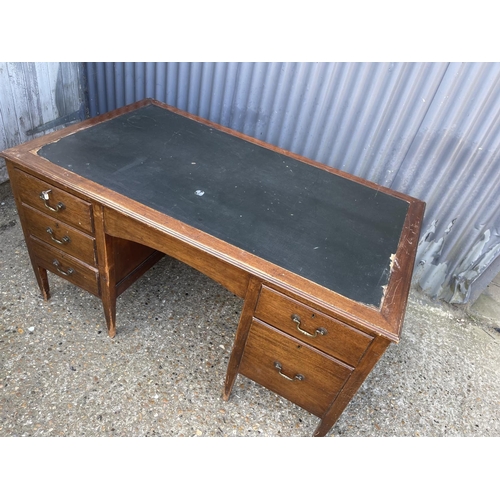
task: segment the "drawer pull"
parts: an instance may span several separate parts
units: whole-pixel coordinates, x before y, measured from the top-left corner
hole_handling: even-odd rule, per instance
[[[61,245],[67,244],[71,241],[69,237],[68,236],[64,236],[62,239],[62,240],[57,239],[52,235],[54,234],[52,229],[49,227],[47,227],[46,232],[50,234],[52,240],[57,243]]]
[[[64,209],[66,207],[65,206],[62,202],[58,202],[55,208],[54,208],[48,204],[49,196],[51,192],[50,188],[49,190],[42,191],[40,194],[40,198],[43,200],[46,207],[47,208],[52,211],[57,212]]]
[[[296,322],[296,328],[299,332],[308,337],[313,338],[317,337],[318,333],[320,335],[326,335],[328,330],[324,329],[326,328],[320,327],[316,329],[314,334],[312,334],[300,328],[301,318],[296,314],[292,314],[291,318],[295,324]]]
[[[68,276],[74,273],[74,271],[72,268],[68,268],[67,271],[65,271],[60,268],[60,264],[58,260],[56,258],[53,262],[53,264],[59,272],[63,275]]]
[[[294,381],[295,380],[299,381],[303,381],[305,377],[301,374],[296,374],[293,378],[286,375],[280,370],[282,370],[282,366],[279,362],[275,361],[274,363],[274,367],[278,370],[279,375],[290,381]]]

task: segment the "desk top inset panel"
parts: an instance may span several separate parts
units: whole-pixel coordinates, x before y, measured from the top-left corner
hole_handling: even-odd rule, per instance
[[[215,129],[155,105],[148,105],[63,138],[40,149],[38,154],[54,163],[156,210],[181,221],[358,302],[379,307],[390,275],[390,258],[396,251],[409,205],[405,201]]]

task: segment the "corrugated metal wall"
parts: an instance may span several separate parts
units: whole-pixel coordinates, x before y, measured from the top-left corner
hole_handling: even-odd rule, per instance
[[[500,269],[500,199],[498,185],[500,178],[500,64],[493,63],[86,63],[90,112],[93,116],[146,97],[151,97],[297,153],[425,200],[428,204],[414,279],[429,295],[457,303],[463,303],[475,298]]]
[[[473,301],[500,269],[500,64],[455,64],[449,66],[435,95],[432,105],[426,115],[400,168],[400,172],[392,187],[424,199],[429,204],[425,233],[419,249],[418,261],[423,263],[418,273],[418,281],[423,288],[451,302],[460,303],[469,299]]]
[[[56,129],[70,122],[83,119],[85,115],[85,98],[83,82],[84,70],[82,63],[60,63],[0,62],[0,150],[11,147]],[[8,179],[4,160],[0,158],[0,184]]]

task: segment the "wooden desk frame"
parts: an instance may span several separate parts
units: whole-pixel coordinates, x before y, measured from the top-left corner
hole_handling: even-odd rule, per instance
[[[90,211],[91,229],[87,231],[95,246],[96,261],[94,274],[81,284],[73,275],[64,277],[99,297],[102,301],[110,338],[116,335],[116,298],[165,254],[169,255],[199,270],[244,300],[244,305],[227,371],[224,398],[228,399],[236,377],[240,373],[266,385],[267,375],[252,374],[257,369],[245,353],[249,332],[255,331],[255,350],[259,349],[257,340],[277,327],[263,326],[255,315],[263,287],[301,307],[315,311],[338,324],[342,332],[357,331],[362,341],[365,335],[368,342],[356,363],[336,358],[335,369],[347,373],[335,387],[330,400],[318,409],[309,396],[302,395],[295,387],[300,385],[300,380],[278,370],[293,391],[288,395],[288,387],[282,391],[271,384],[270,388],[317,415],[321,420],[314,434],[321,437],[328,432],[390,343],[399,341],[425,204],[418,200],[273,146],[151,99],[147,99],[74,125],[3,152],[35,275],[44,298],[48,300],[50,296],[47,271],[64,273],[64,268],[51,267],[58,250],[34,237],[28,203],[32,203],[38,217],[38,211],[43,211],[42,200],[27,201],[28,191],[48,187],[81,201]],[[36,153],[46,144],[149,104],[153,104],[226,133],[393,196],[408,202],[409,208],[393,263],[389,280],[380,309],[358,303],[197,229],[141,204],[52,163]],[[304,339],[289,338],[286,327],[277,326],[284,332],[275,331],[277,341],[308,349],[309,354],[330,360],[333,355]],[[47,215],[59,217],[52,209]],[[313,372],[316,361],[311,361]],[[77,225],[76,220],[67,223]]]

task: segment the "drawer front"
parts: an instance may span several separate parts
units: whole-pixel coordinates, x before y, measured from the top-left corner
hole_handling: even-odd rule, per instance
[[[24,218],[27,224],[27,228],[30,234],[62,251],[63,251],[92,266],[96,265],[95,243],[94,238],[52,217],[50,217],[26,205],[23,205]]]
[[[33,236],[30,236],[31,249],[34,258],[39,266],[52,272],[69,281],[79,287],[99,297],[98,271],[94,268],[58,249],[44,243]]]
[[[17,169],[14,169],[15,180],[21,199],[24,203],[33,207],[48,215],[88,233],[93,233],[92,212],[92,208],[91,204],[49,184],[39,179],[25,173]],[[45,199],[43,199],[42,193],[45,193]]]
[[[351,368],[291,337],[254,319],[251,326],[239,369],[240,373],[316,415],[321,417],[341,389],[351,372]]]
[[[354,329],[322,313],[268,288],[263,285],[254,315],[263,321],[347,363],[352,366],[356,366],[371,342],[372,337]]]

